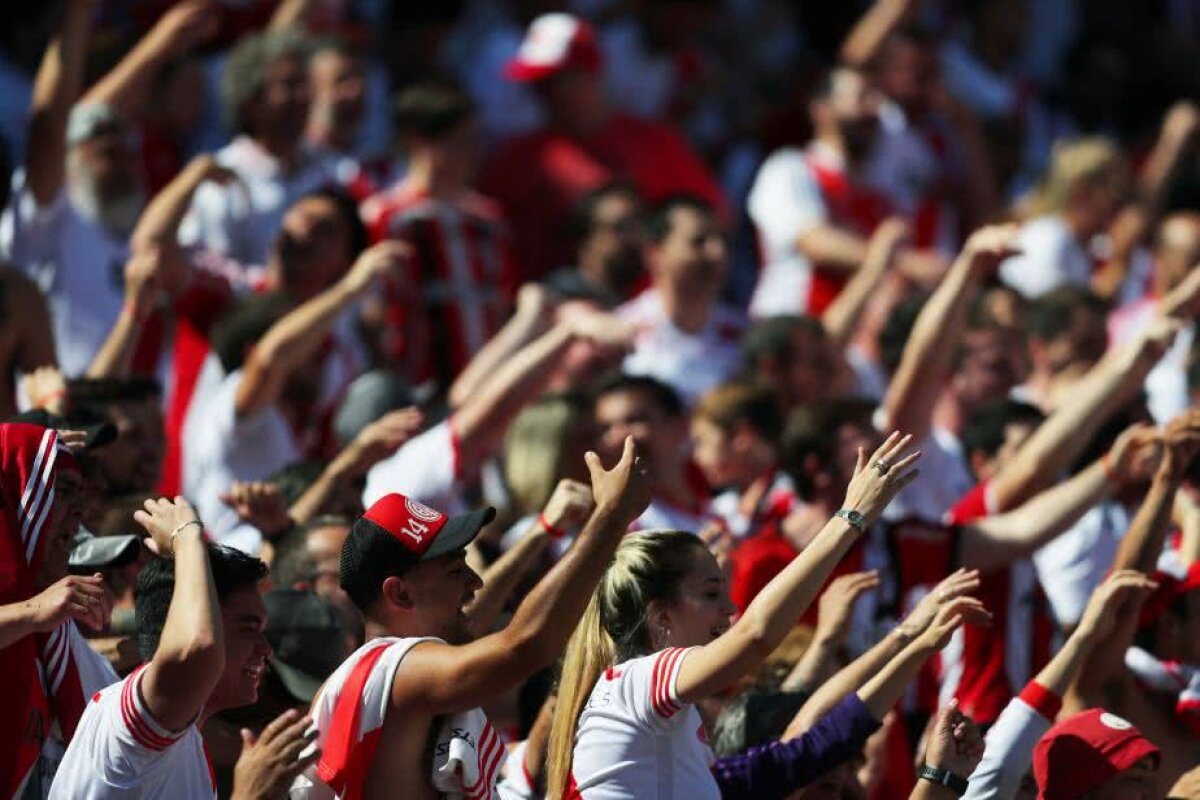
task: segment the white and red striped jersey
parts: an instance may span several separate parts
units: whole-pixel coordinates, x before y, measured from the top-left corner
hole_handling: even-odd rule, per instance
[[[659,290],[651,287],[616,309],[616,315],[632,325],[634,338],[633,351],[625,359],[623,369],[626,374],[651,376],[673,387],[688,405],[694,405],[704,393],[732,377],[741,365],[739,341],[746,322],[740,312],[717,303],[713,304],[703,329],[693,334],[677,328],[668,317]]]
[[[716,800],[721,796],[711,768],[715,761],[702,720],[694,705],[682,703],[677,694],[678,674],[691,648],[671,648],[608,668],[598,680],[579,719],[575,740],[570,787],[565,797],[586,800],[639,800],[643,798],[686,798],[690,800]]]
[[[381,637],[365,643],[331,675],[314,702],[312,713],[322,754],[313,775],[298,777],[289,796],[315,798],[335,797],[348,800],[361,797],[363,784],[377,755],[387,758],[377,751],[391,699],[392,688],[403,659],[414,646],[438,639]],[[431,784],[448,800],[499,800],[496,785],[506,752],[503,741],[481,710],[473,709],[444,717],[434,744],[429,776]]]
[[[803,234],[822,225],[834,225],[865,237],[892,211],[892,204],[880,190],[851,181],[842,157],[822,142],[815,142],[805,149],[784,148],[769,156],[758,172],[748,198],[748,210],[757,230],[762,268],[750,305],[751,314],[759,317],[783,314],[820,314],[838,294],[849,276],[811,262],[797,249],[797,240]]]
[[[712,512],[706,499],[698,496],[691,506],[685,506],[668,500],[660,496],[654,496],[641,516],[631,524],[630,530],[675,530],[698,533],[710,523],[719,520],[719,516]]]
[[[509,231],[497,203],[480,194],[468,191],[454,202],[430,197],[428,193],[403,183],[364,205],[371,217],[367,219],[374,240],[393,238],[408,242],[414,249],[414,262],[407,289],[415,295],[406,298],[406,287],[392,286],[386,288],[387,325],[383,345],[386,357],[403,366],[413,380],[422,381],[433,378],[446,387],[504,322],[515,290]]]
[[[96,693],[84,713],[59,768],[49,795],[52,800],[127,800],[170,797],[182,800],[214,800],[216,796],[215,778],[199,731],[194,723],[181,732],[171,732],[156,721],[141,698],[140,686],[144,665],[122,680]]]

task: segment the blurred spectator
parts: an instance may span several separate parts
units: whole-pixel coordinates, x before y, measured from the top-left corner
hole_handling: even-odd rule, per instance
[[[1103,301],[1084,287],[1064,286],[1043,295],[1029,305],[1025,317],[1031,371],[1024,384],[1014,388],[1013,395],[1047,411],[1059,405],[1081,377],[1103,356],[1106,346],[1105,324],[1107,308]]]
[[[577,245],[574,263],[563,266],[546,276],[544,284],[561,298],[589,300],[607,308],[612,308],[629,298],[644,276],[641,249],[641,201],[635,188],[627,182],[613,181],[590,191],[580,199],[575,210],[572,227]]]
[[[165,436],[161,389],[155,380],[146,378],[102,380],[74,380],[67,387],[72,413],[90,414],[113,423],[117,433],[116,439],[94,455],[108,493],[115,495],[150,492],[158,485],[163,465]]]

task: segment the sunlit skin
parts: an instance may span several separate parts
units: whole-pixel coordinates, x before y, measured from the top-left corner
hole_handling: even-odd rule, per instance
[[[366,78],[361,60],[332,49],[326,49],[315,54],[311,61],[310,70],[312,97],[309,131],[312,141],[347,151],[352,147],[366,108]]]
[[[205,706],[204,713],[209,715],[225,709],[251,705],[258,700],[258,689],[272,650],[265,636],[267,613],[257,586],[247,586],[229,593],[221,602],[221,621],[224,639],[225,666],[222,675]]]
[[[469,642],[472,637],[465,609],[482,586],[482,579],[467,565],[465,549],[430,560],[419,562],[406,570],[403,576],[394,576],[386,579],[383,586],[384,597],[377,601],[375,620],[368,622],[368,638],[384,635],[425,636],[438,637],[452,644]]]
[[[40,589],[48,587],[67,575],[71,545],[81,523],[85,482],[80,474],[72,470],[59,470],[55,478],[55,498],[51,512],[47,517],[43,530],[42,556],[39,573],[35,578],[36,587]]]
[[[580,244],[577,268],[589,281],[602,286],[620,296],[624,296],[642,271],[641,248],[642,240],[638,223],[640,204],[634,196],[621,192],[611,192],[596,203],[591,220],[591,234]]]
[[[308,71],[304,59],[286,55],[271,62],[264,69],[262,90],[241,109],[252,136],[269,151],[278,157],[288,160],[293,156],[302,137],[307,124],[310,106],[310,87]]]
[[[877,137],[879,128],[879,108],[881,96],[864,74],[854,70],[839,68],[832,75],[831,91],[828,97],[813,102],[810,109],[817,138],[823,140],[844,151],[852,163],[858,163],[868,154]]]
[[[732,616],[737,610],[729,597],[727,579],[713,555],[699,544],[695,549],[692,568],[679,585],[676,596],[670,602],[652,601],[647,611],[651,642],[656,651],[669,647],[690,647],[707,645],[729,630]]]
[[[727,266],[727,251],[724,238],[716,218],[695,208],[679,207],[671,211],[669,232],[661,243],[648,245],[646,251],[646,263],[655,284],[670,298],[681,304],[708,304],[719,294],[724,282]],[[673,317],[672,310],[668,308],[668,314]]]
[[[639,455],[646,463],[652,475],[656,468],[666,470],[677,468],[681,462],[686,440],[686,422],[682,419],[673,419],[663,412],[643,391],[612,391],[598,398],[595,405],[595,419],[598,430],[598,450],[602,457],[608,459],[620,458],[626,437],[632,436],[637,447]]]
[[[347,271],[352,262],[349,228],[333,202],[323,197],[307,197],[292,205],[284,215],[279,233],[269,259],[268,271],[273,284],[294,294],[301,300],[311,298],[327,288]]]

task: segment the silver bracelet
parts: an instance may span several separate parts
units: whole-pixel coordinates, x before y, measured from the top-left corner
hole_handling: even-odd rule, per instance
[[[202,527],[201,523],[197,518],[180,524],[170,533],[170,540],[173,542],[177,535],[185,528],[190,525],[196,525]]]

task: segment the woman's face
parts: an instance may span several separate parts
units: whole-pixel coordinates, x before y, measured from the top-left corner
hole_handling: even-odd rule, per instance
[[[697,545],[693,559],[693,566],[681,583],[676,600],[659,608],[651,607],[651,635],[656,650],[666,647],[687,647],[708,645],[731,627],[731,617],[737,610],[729,598],[726,576],[710,552]]]

